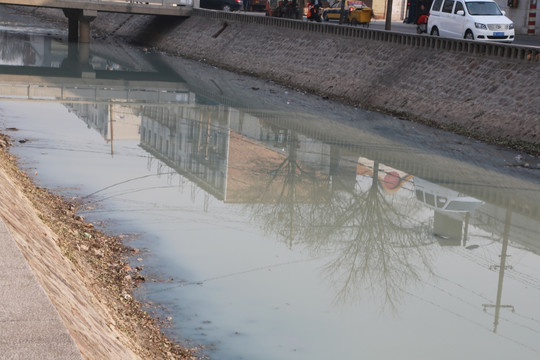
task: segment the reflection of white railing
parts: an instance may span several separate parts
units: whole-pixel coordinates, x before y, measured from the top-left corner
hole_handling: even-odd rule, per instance
[[[66,85],[51,85],[47,86],[43,85],[23,84],[0,84],[0,99],[35,101],[72,102],[107,102],[161,104],[189,104],[194,102],[194,94],[182,89],[152,88],[131,88],[97,85],[80,86]]]

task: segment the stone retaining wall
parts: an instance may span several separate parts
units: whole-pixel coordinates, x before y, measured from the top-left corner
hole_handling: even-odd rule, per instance
[[[347,28],[334,30],[326,24],[304,23],[281,19],[263,18],[255,21],[253,16],[196,9],[189,19],[161,18],[100,13],[91,26],[97,36],[121,36],[165,52],[207,62],[233,71],[251,74],[357,106],[380,111],[469,134],[488,141],[502,140],[533,143],[538,149],[540,133],[540,66],[538,50],[525,47],[480,44],[457,40],[434,39],[428,36],[389,34],[382,31]]]

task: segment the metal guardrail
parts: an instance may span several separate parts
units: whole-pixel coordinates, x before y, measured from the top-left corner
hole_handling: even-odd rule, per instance
[[[484,56],[536,63],[540,63],[540,49],[533,47],[521,45],[507,44],[444,38],[425,35],[406,34],[360,27],[318,23],[266,16],[254,16],[245,14],[206,10],[193,8],[192,16],[197,16],[244,23],[278,27],[286,29],[357,38],[376,41],[380,41],[414,47],[459,52],[480,56]]]

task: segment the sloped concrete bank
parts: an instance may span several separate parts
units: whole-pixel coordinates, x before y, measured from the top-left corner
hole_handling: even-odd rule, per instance
[[[535,153],[540,149],[540,61],[519,61],[511,58],[491,56],[359,38],[258,24],[249,21],[249,16],[230,15],[227,20],[220,19],[211,11],[198,10],[188,19],[168,18],[102,13],[92,22],[93,36],[117,36],[168,53],[202,61],[237,72],[246,73],[353,105],[386,113],[448,129],[487,141],[526,146]],[[40,9],[39,14],[61,21],[66,21],[62,13],[56,10]]]
[[[519,62],[409,46],[384,42],[300,31],[290,31],[270,26],[228,21],[224,27],[224,21],[202,16],[194,16],[182,23],[162,25],[157,33],[152,22],[144,23],[143,19],[133,18],[115,30],[116,34],[144,40],[145,44],[163,51],[205,61],[234,71],[243,72],[335,99],[360,107],[377,110],[468,133],[484,139],[501,137],[508,140],[529,142],[538,145],[540,141],[540,110],[539,63]],[[99,29],[103,26],[101,22],[95,24]]]
[[[77,204],[73,199],[68,200],[34,185],[31,178],[17,167],[16,158],[9,153],[10,138],[0,132],[0,235],[3,239],[3,250],[12,256],[2,258],[8,262],[2,264],[5,271],[9,272],[0,283],[0,336],[0,359],[106,359],[110,360],[145,359],[191,359],[192,350],[185,349],[169,340],[160,330],[160,322],[150,317],[141,304],[133,299],[130,294],[134,286],[135,271],[125,262],[130,250],[121,244],[121,238],[104,234],[76,214]],[[2,129],[16,135],[17,129]],[[24,256],[28,266],[18,258]]]

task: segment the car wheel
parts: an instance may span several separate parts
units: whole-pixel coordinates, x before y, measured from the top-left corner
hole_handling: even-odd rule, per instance
[[[230,5],[226,4],[224,6],[223,4],[222,10],[226,12],[231,12],[232,10]]]
[[[323,16],[324,21],[327,21],[325,22],[329,21],[329,19],[326,11],[325,13],[324,11]]]
[[[358,20],[355,18],[354,17],[351,21],[351,24],[354,26],[358,25]]]
[[[431,31],[431,35],[434,36],[439,36],[439,31],[437,27],[433,27]]]
[[[471,30],[467,30],[465,34],[464,39],[470,40],[474,40],[474,36]]]

